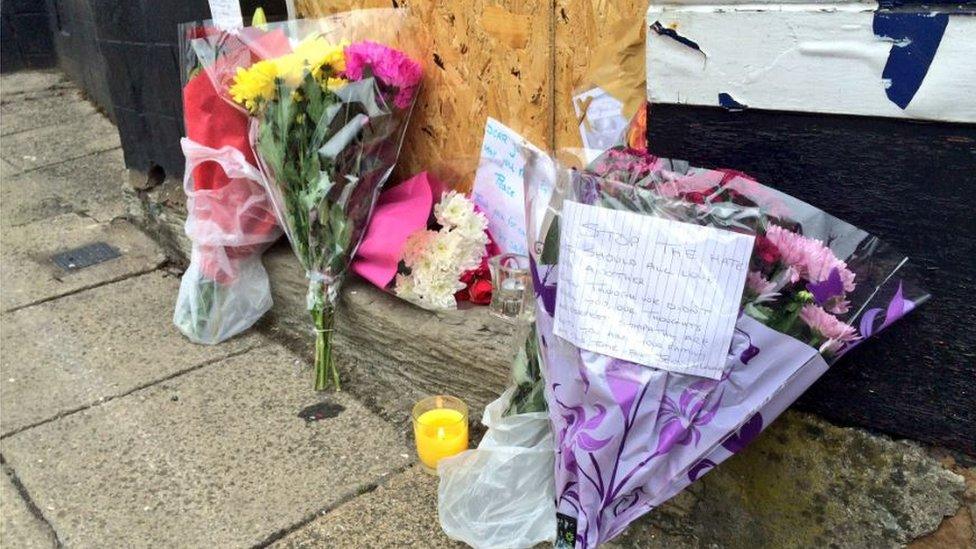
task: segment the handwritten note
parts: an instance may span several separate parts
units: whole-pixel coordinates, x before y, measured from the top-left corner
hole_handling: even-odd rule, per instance
[[[587,162],[592,162],[604,151],[625,141],[626,133],[629,122],[623,113],[623,104],[600,87],[595,87],[573,97],[573,102],[577,117],[581,120],[579,128]]]
[[[488,216],[490,232],[503,252],[527,255],[527,245],[523,180],[525,169],[525,160],[521,150],[525,148],[537,149],[518,134],[493,118],[487,118],[479,164],[472,191],[472,199]]]
[[[211,12],[211,16],[214,26],[221,30],[229,31],[243,27],[243,18],[240,4],[240,0],[209,0]]]
[[[655,368],[719,379],[722,374],[734,329],[753,244],[753,236],[718,229],[570,202],[565,202],[560,229],[559,275],[555,319],[555,333],[582,348]]]

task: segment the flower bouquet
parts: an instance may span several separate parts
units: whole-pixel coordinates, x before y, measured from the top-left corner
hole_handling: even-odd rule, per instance
[[[389,290],[402,299],[429,310],[453,310],[463,301],[485,306],[491,301],[492,285],[488,264],[489,257],[498,254],[498,248],[488,231],[486,218],[468,196],[456,191],[443,191],[447,187],[428,172],[423,172],[383,192],[351,268],[363,278],[382,289]],[[439,201],[434,205],[434,196],[440,196]]]
[[[382,187],[396,163],[405,129],[420,86],[423,35],[404,10],[357,10],[318,20],[305,20],[266,25],[259,33],[255,28],[198,39],[197,48],[207,51],[212,62],[205,68],[218,89],[227,89],[229,101],[250,116],[249,141],[255,153],[263,184],[273,204],[276,215],[309,279],[308,306],[315,329],[315,390],[323,390],[330,384],[339,389],[339,374],[332,359],[331,344],[339,288],[362,237]],[[286,52],[268,53],[257,45],[263,36],[284,34],[289,45]],[[262,52],[260,61],[245,53],[253,50]]]
[[[261,185],[254,155],[248,142],[248,120],[245,114],[222,99],[223,94],[201,68],[201,61],[191,47],[184,50],[184,119],[187,135],[181,142],[186,162],[184,187],[187,197],[186,233],[193,243],[189,267],[183,276],[174,313],[174,324],[191,340],[198,343],[216,344],[249,328],[272,306],[268,278],[260,259],[261,253],[282,234],[276,222],[272,205]],[[284,34],[262,34],[254,36],[253,47],[239,51],[240,55],[260,60],[261,55],[284,51],[288,46]],[[194,23],[183,26],[184,37],[191,41],[195,38],[218,35],[220,31],[208,26]],[[228,61],[216,58],[216,71]]]
[[[633,520],[671,497],[720,462],[739,451],[847,351],[889,325],[929,297],[905,278],[907,259],[891,251],[872,236],[813,207],[733,171],[706,170],[628,150],[611,149],[582,170],[550,169],[553,162],[530,151],[526,174],[527,223],[537,299],[536,326],[549,414],[556,437],[555,482],[559,530],[556,546],[596,547],[621,533]],[[688,351],[675,331],[665,327],[654,340],[664,349],[660,360],[640,363],[581,347],[557,335],[557,301],[573,296],[560,286],[577,284],[559,241],[574,242],[580,229],[566,218],[575,210],[619,212],[668,227],[682,237],[707,229],[728,238],[747,236],[753,243],[746,262],[735,266],[742,280],[734,297],[727,354],[719,348],[719,369],[709,377],[663,368],[668,358]],[[677,272],[686,280],[712,280],[705,257],[684,255],[676,271],[656,255],[637,268],[669,273],[661,284],[673,284]],[[640,306],[625,314],[608,316],[606,323],[622,330],[637,324]],[[674,316],[652,314],[650,323],[671,321]],[[711,337],[717,329],[709,328],[692,337]],[[609,246],[586,253],[605,254],[617,249]],[[670,287],[673,295],[681,295],[680,285]]]
[[[475,304],[488,304],[491,299],[491,281],[488,269],[488,260],[494,247],[487,230],[488,221],[468,197],[455,191],[445,192],[434,208],[436,228],[416,231],[407,239],[402,258],[403,271],[396,277],[394,291],[401,298],[428,309],[456,309],[458,301],[469,301]]]

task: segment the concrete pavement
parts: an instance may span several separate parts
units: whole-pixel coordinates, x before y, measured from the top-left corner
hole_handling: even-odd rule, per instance
[[[330,546],[361,546],[366,526],[400,534],[378,538],[422,546],[442,546],[447,542],[437,527],[434,499],[436,481],[417,472],[404,424],[385,420],[348,394],[315,394],[303,359],[256,331],[214,347],[192,345],[172,326],[171,317],[179,280],[168,268],[161,248],[125,218],[121,151],[115,127],[57,72],[24,72],[0,76],[0,461],[0,538],[4,547],[254,547],[310,540],[328,530]],[[71,272],[53,263],[53,254],[95,242],[106,242],[122,255],[114,259]],[[405,483],[423,495],[422,507],[413,498],[389,504],[381,521],[363,522],[361,509],[371,510],[378,497]],[[324,403],[330,412],[325,419],[309,422],[298,416],[303,409]]]

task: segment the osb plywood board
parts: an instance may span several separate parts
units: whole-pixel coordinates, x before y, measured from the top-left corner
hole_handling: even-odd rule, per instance
[[[553,65],[551,2],[534,0],[402,0],[398,5],[409,8],[425,23],[432,42],[432,54],[424,63],[428,75],[405,141],[399,175],[403,176],[427,169],[439,175],[456,174],[449,183],[461,189],[468,189],[476,166],[486,117],[494,117],[544,148],[553,143],[552,120],[554,107],[551,94]],[[350,0],[296,0],[296,10],[304,17],[318,17],[353,8],[390,7],[390,1]]]
[[[647,0],[555,0],[554,15],[555,64],[554,69],[555,147],[581,147],[578,125],[572,101],[573,92],[582,85],[591,57],[598,47],[617,37],[621,26],[642,25],[648,4]]]

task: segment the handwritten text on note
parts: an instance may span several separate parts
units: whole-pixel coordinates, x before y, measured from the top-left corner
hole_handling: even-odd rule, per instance
[[[230,31],[243,27],[243,18],[240,4],[240,0],[209,0],[212,18],[214,26],[221,30]]]
[[[485,212],[489,222],[489,230],[503,253],[514,253],[527,255],[527,245],[523,178],[526,163],[521,150],[526,147],[535,149],[523,137],[494,119],[488,117],[485,129],[479,164],[472,191],[473,201]]]
[[[722,374],[734,329],[753,244],[753,236],[628,212],[566,202],[563,209],[560,230],[559,274],[554,333],[582,348],[655,368],[718,379]]]

